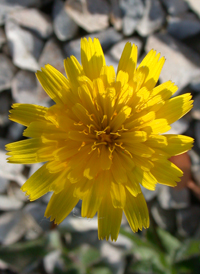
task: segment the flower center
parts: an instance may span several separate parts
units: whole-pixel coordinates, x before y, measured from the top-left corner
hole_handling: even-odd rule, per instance
[[[101,142],[105,142],[110,143],[112,142],[112,139],[110,134],[108,134],[104,133],[99,136],[99,137],[101,141]]]

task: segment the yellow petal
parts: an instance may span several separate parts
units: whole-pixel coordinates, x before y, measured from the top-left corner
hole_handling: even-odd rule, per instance
[[[48,145],[44,145],[41,140],[42,139],[26,139],[28,140],[24,140],[12,143],[6,145],[6,149],[11,152],[6,153],[11,157],[8,158],[8,162],[13,163],[25,163],[23,164],[32,163],[36,163],[40,162],[53,160],[54,156],[53,158],[52,152],[55,148],[55,144],[53,143],[52,143]]]
[[[138,167],[136,167],[132,172],[132,176],[134,177],[138,184],[139,182],[141,185],[149,190],[155,190],[155,185],[156,187],[157,182],[156,178],[153,176],[151,172],[147,171],[145,171],[141,169]]]
[[[44,67],[46,68],[41,68],[42,71],[37,71],[36,75],[40,83],[44,89],[51,99],[55,101],[56,103],[60,103],[61,104],[67,102],[67,99],[65,95],[69,90],[70,87],[69,84],[68,80],[57,70],[49,64]]]
[[[126,182],[127,180],[127,178],[126,169],[122,167],[121,162],[121,160],[117,153],[114,150],[113,157],[112,162],[113,160],[113,162],[111,166],[111,170],[114,180],[118,183],[122,183],[122,184]]]
[[[115,71],[113,66],[103,66],[101,70],[100,77],[104,84],[105,88],[106,88],[112,85],[115,81],[116,75],[115,76]]]
[[[131,43],[129,42],[127,42],[122,53],[122,55],[120,59],[118,67],[117,74],[121,71],[127,72],[129,76],[129,80],[131,80],[132,79],[136,69],[137,61],[137,46],[135,45],[131,45]]]
[[[126,203],[124,208],[124,212],[131,228],[134,231],[132,232],[136,232],[139,230],[137,229],[142,230],[143,226],[145,228],[147,228],[149,227],[149,215],[147,206],[146,202],[142,193],[138,194],[137,197],[133,197],[128,191],[126,191],[127,199],[126,198]]]
[[[91,38],[90,38],[87,40],[86,38],[82,38],[84,39],[81,39],[81,60],[84,72],[86,76],[93,80],[99,77],[102,67],[105,66],[105,60],[101,45],[98,39],[96,38],[94,38],[93,42]]]
[[[103,240],[105,237],[107,241],[111,235],[111,241],[116,241],[118,236],[121,223],[122,215],[122,209],[118,208],[114,208],[112,202],[110,195],[108,194],[102,201],[98,211],[98,238]]]
[[[167,139],[168,145],[167,147],[163,148],[163,151],[166,151],[170,155],[172,156],[181,154],[191,149],[193,145],[194,139],[190,137],[182,135],[174,135],[171,134],[163,136]]]
[[[64,65],[67,76],[70,82],[74,97],[77,98],[77,90],[79,86],[79,82],[78,79],[79,77],[84,75],[82,66],[79,63],[77,59],[73,56],[70,57],[64,60]]]
[[[103,197],[100,195],[99,191],[103,186],[101,185],[105,182],[93,181],[92,187],[88,190],[87,194],[83,197],[81,211],[81,215],[82,217],[93,218],[96,213],[98,210]]]
[[[49,202],[45,212],[45,217],[48,218],[51,216],[50,221],[53,221],[54,219],[54,223],[57,224],[61,223],[67,216],[71,212],[78,202],[79,199],[73,196],[74,186],[75,185],[71,185],[69,181],[65,186],[63,190],[57,194],[53,194]]]
[[[170,99],[167,101],[166,102],[164,106],[156,113],[156,117],[159,118],[164,118],[167,120],[168,124],[171,124],[179,119],[191,110],[193,101],[190,99],[192,98],[191,94],[187,93]]]
[[[178,88],[173,82],[169,81],[166,82],[161,84],[154,88],[151,92],[151,97],[153,97],[157,95],[160,95],[161,96],[163,100],[168,100],[178,89]]]
[[[165,59],[163,56],[159,61],[160,55],[160,53],[157,54],[155,50],[152,49],[145,57],[140,64],[138,68],[139,69],[143,67],[147,69],[148,70],[148,74],[143,84],[146,88],[150,90],[153,89],[157,82],[159,78],[160,74],[161,71],[165,61]]]
[[[9,119],[13,121],[21,124],[25,126],[28,126],[31,122],[36,121],[45,121],[45,115],[48,109],[45,107],[40,106],[31,104],[22,104],[16,103],[12,105],[13,110],[12,108],[10,111]]]
[[[49,192],[50,187],[51,185],[57,177],[58,173],[57,174],[53,174],[49,173],[48,169],[46,168],[46,164],[45,164],[34,173],[25,183],[21,188],[22,191],[26,192],[26,195],[29,196],[30,201],[33,201],[39,198],[48,192]]]
[[[154,166],[151,170],[151,172],[156,179],[159,184],[162,184],[170,186],[176,186],[176,182],[178,182],[180,181],[180,177],[182,177],[183,173],[179,168],[170,161],[168,160],[157,160],[159,161],[154,161]]]
[[[111,186],[110,191],[111,196],[113,205],[115,208],[123,208],[125,204],[126,200],[126,194],[124,185],[115,183],[113,182],[111,182]]]

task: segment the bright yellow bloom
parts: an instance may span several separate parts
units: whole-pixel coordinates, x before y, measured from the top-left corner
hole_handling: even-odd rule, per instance
[[[189,137],[178,135],[164,135],[170,128],[170,124],[185,115],[192,107],[191,94],[185,94],[171,98],[178,88],[170,81],[155,87],[165,60],[152,49],[137,68],[137,47],[130,43],[126,44],[119,63],[116,75],[113,66],[106,66],[104,55],[98,39],[91,40],[83,38],[81,42],[81,66],[74,55],[64,61],[67,78],[49,64],[36,73],[37,77],[47,94],[54,100],[55,105],[48,108],[40,106],[27,104],[13,104],[10,116],[11,120],[27,126],[23,135],[32,138],[9,144],[6,147],[10,156],[7,160],[11,163],[28,163],[47,162],[30,177],[22,187],[32,202],[51,190],[53,193],[44,215],[59,224],[70,213],[80,199],[82,200],[82,217],[92,218],[98,211],[98,238],[116,240],[118,236],[123,210],[130,225],[131,229],[135,232],[149,226],[149,216],[147,206],[139,184],[150,190],[154,190],[157,183],[174,187],[182,175],[182,171],[168,160],[171,156],[183,153],[192,147],[193,139]]]

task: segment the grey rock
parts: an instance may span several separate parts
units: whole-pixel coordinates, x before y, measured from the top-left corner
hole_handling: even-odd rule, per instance
[[[187,13],[182,16],[176,17],[168,17],[168,25],[167,29],[168,33],[178,39],[184,39],[194,35],[200,32],[200,22],[193,13]]]
[[[165,13],[159,1],[157,0],[146,0],[145,3],[145,7],[144,14],[142,18],[139,22],[136,27],[137,32],[142,36],[147,36],[153,33],[159,29],[161,28],[165,21]]]
[[[9,212],[1,215],[0,218],[0,242],[4,245],[8,245],[17,242],[25,233],[26,229],[24,225],[23,218],[23,213],[19,211],[15,211],[17,212]]]
[[[200,17],[200,2],[196,0],[185,0],[188,4],[191,9]]]
[[[24,193],[20,188],[18,184],[14,182],[11,181],[9,185],[8,184],[7,193],[10,198],[16,199],[22,202],[26,202],[27,200],[27,198]]]
[[[35,71],[39,68],[37,60],[40,54],[43,47],[43,41],[30,32],[19,27],[16,22],[9,20],[6,23],[6,34],[8,41],[13,60],[13,63],[18,67],[22,69],[26,69],[31,71]]]
[[[112,0],[110,1],[111,5],[110,18],[111,23],[114,27],[116,30],[120,31],[122,28],[122,11],[119,4],[121,2],[118,0]]]
[[[26,180],[25,176],[22,175],[23,165],[21,164],[9,164],[6,162],[6,158],[9,156],[6,156],[6,152],[2,150],[0,150],[0,176],[7,179],[12,180],[16,182],[21,186],[25,181]]]
[[[77,33],[79,28],[75,21],[70,17],[64,8],[64,2],[60,0],[56,0],[54,4],[53,11],[53,25],[54,31],[56,35],[59,40],[64,41],[74,38],[74,37]]]
[[[9,183],[9,180],[0,176],[0,193],[4,193],[6,190]]]
[[[138,23],[141,19],[144,13],[144,5],[142,1],[140,0],[130,1],[132,0],[124,0],[120,2],[120,7],[122,8],[123,12],[125,15],[123,19],[123,34],[127,36],[129,36],[134,33],[135,30]]]
[[[199,226],[200,214],[200,207],[198,206],[191,206],[191,207],[183,209],[177,210],[176,216],[177,220],[177,226],[179,235],[180,235],[183,237],[194,236],[195,233]]]
[[[177,16],[182,14],[186,12],[188,10],[188,6],[186,2],[182,0],[161,0],[162,3],[165,7],[168,13],[173,16]]]
[[[16,68],[12,63],[10,59],[4,54],[0,54],[0,65],[1,63],[0,70],[0,92],[7,89],[10,89],[11,85],[11,82],[13,77],[16,72],[17,69]]]
[[[33,202],[35,203],[30,203],[25,206],[24,211],[28,213],[34,218],[37,223],[42,229],[44,231],[48,231],[50,229],[51,223],[51,222],[44,217],[44,214],[46,209],[46,205],[42,204],[38,202]]]
[[[194,119],[200,120],[200,94],[194,97],[194,102],[193,107],[191,111],[191,114]]]
[[[123,36],[113,28],[112,27],[105,30],[106,31],[101,31],[101,32],[85,36],[88,39],[90,36],[93,40],[95,37],[99,39],[102,47],[104,51],[108,50],[111,46],[122,40]],[[79,62],[81,61],[80,50],[80,39],[76,39],[66,43],[63,48],[66,55],[68,57],[72,55],[73,55],[77,58]]]
[[[185,188],[180,190],[174,189],[174,188],[162,185],[159,185],[158,192],[158,200],[161,207],[166,210],[171,209],[179,209],[186,208],[190,206],[190,197],[189,190]],[[169,176],[169,181],[170,179],[170,174]]]
[[[141,189],[146,201],[149,202],[151,201],[157,196],[158,192],[158,187],[155,187],[157,188],[153,191],[151,191],[145,188],[141,185],[141,187],[140,185]]]
[[[124,47],[127,42],[131,42],[129,43],[134,44],[137,46],[138,50],[138,55],[139,57],[142,47],[142,41],[137,37],[130,37],[132,38],[128,38],[121,41],[115,44],[109,51],[109,53],[115,60],[119,61],[121,57],[121,55],[123,51]]]
[[[189,157],[190,155],[191,163],[191,170],[192,176],[197,184],[200,186],[200,156],[196,151],[192,149],[193,150],[188,151]]]
[[[154,219],[158,226],[168,231],[173,232],[175,231],[176,223],[176,219],[175,210],[171,209],[166,210],[162,208],[161,207],[157,201],[155,201],[151,207],[151,212]]]
[[[164,134],[182,134],[188,129],[190,124],[188,120],[184,117],[180,119],[171,124],[171,129],[167,132]]]
[[[3,29],[1,27],[0,30],[0,50],[3,45],[3,43],[4,45],[6,41],[6,37]]]
[[[61,254],[61,250],[55,250],[50,252],[44,257],[43,262],[45,270],[48,274],[53,274],[54,272],[54,270],[57,265],[59,258],[60,260]]]
[[[24,126],[18,123],[15,123],[13,121],[9,127],[7,137],[10,141],[16,141],[20,139],[22,135],[23,131],[25,128]]]
[[[106,53],[105,56],[106,65],[109,66],[113,66],[115,71],[116,72],[117,72],[118,64],[118,63],[113,57]]]
[[[45,14],[38,10],[34,8],[28,8],[30,9],[25,9],[13,11],[9,14],[8,18],[15,21],[16,22],[21,26],[22,26],[34,32],[39,36],[44,39],[48,38],[53,32],[53,29],[52,24],[49,17]]]
[[[96,1],[90,0],[84,0],[86,1],[80,0],[75,1],[71,0],[67,0],[65,8],[68,14],[77,24],[88,32],[91,33],[97,31],[103,30],[109,26],[109,6],[106,0],[97,0]]]
[[[190,84],[191,89],[197,92],[200,92],[200,76],[195,78],[194,78]]]
[[[23,205],[23,203],[15,198],[14,197],[10,197],[6,195],[0,195],[0,210],[5,211],[16,210],[20,209]]]
[[[0,93],[0,124],[1,126],[5,126],[5,125],[9,124],[8,113],[9,115],[9,110],[11,102],[11,99],[8,92],[6,91]]]
[[[200,148],[200,121],[197,121],[195,124],[195,138],[197,142],[198,147]]]
[[[39,66],[42,67],[47,64],[49,64],[53,66],[57,69],[62,73],[64,73],[64,67],[63,63],[64,59],[64,55],[63,55],[61,50],[55,39],[51,39],[47,41],[44,47],[41,55],[39,59]]]
[[[34,6],[38,6],[40,4],[41,0],[1,0],[0,3],[0,25],[3,25],[5,22],[10,12],[20,10],[26,7]]]
[[[12,83],[12,95],[15,101],[20,103],[24,103],[37,104],[46,106],[47,102],[45,101],[50,98],[41,98],[41,94],[38,93],[37,86],[36,77],[34,73],[28,71],[20,70],[16,75],[13,80]]]
[[[161,83],[166,81],[171,80],[179,87],[179,91],[189,84],[192,80],[200,76],[200,55],[199,55],[188,47],[182,43],[173,38],[170,35],[163,33],[150,36],[147,40],[147,43],[145,48],[147,52],[152,49],[152,48],[161,52],[161,55],[165,57],[166,61],[161,73],[160,77]]]

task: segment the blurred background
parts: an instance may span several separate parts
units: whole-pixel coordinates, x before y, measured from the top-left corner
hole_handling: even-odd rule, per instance
[[[23,274],[59,274],[63,273],[74,274],[163,274],[200,273],[200,0],[66,0],[0,0],[0,273]],[[170,80],[174,81],[180,88],[176,94],[192,93],[194,100],[194,109],[183,118],[172,125],[171,133],[188,135],[195,138],[194,148],[188,153],[170,159],[184,171],[184,176],[176,189],[158,185],[155,192],[143,190],[150,211],[151,225],[149,229],[136,234],[132,233],[124,216],[119,237],[116,243],[97,240],[97,217],[89,220],[80,217],[80,202],[64,222],[57,227],[43,216],[51,193],[31,203],[19,189],[27,179],[41,165],[15,165],[6,163],[4,144],[22,139],[23,126],[8,120],[8,112],[13,102],[28,103],[49,106],[53,104],[37,82],[34,72],[48,62],[64,74],[63,59],[74,54],[80,62],[80,37],[98,37],[105,53],[107,65],[114,65],[115,71],[124,46],[127,41],[137,44],[139,62],[152,47],[167,58],[160,79],[160,83]]]

